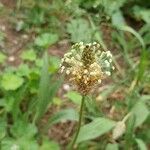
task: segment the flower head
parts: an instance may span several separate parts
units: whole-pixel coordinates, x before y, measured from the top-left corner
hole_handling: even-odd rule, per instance
[[[83,42],[79,42],[81,43],[76,43],[76,44],[72,46],[71,51],[65,54],[60,66],[60,69],[61,73],[65,73],[66,76],[70,82],[74,84],[79,92],[85,95],[89,93],[96,85],[100,84],[102,79],[106,76],[110,76],[111,74],[111,70],[115,69],[114,68],[114,66],[112,66],[112,53],[111,55],[110,51],[103,51],[99,44],[95,42],[87,44],[84,45]]]

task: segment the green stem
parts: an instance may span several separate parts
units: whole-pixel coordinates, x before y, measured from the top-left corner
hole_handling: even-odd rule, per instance
[[[83,111],[84,106],[85,96],[82,96],[82,99],[80,109],[79,120],[77,130],[73,140],[71,144],[70,150],[71,149],[72,150],[73,149],[79,134],[81,126],[82,121]]]

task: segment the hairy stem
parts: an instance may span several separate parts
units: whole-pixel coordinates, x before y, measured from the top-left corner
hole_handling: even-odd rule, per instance
[[[80,109],[79,120],[77,130],[73,140],[71,144],[70,150],[71,149],[72,150],[73,149],[79,134],[81,126],[82,121],[83,111],[84,106],[85,96],[82,96],[82,99]]]

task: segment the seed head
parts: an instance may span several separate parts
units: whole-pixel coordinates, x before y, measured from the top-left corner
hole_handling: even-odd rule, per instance
[[[111,55],[110,51],[105,51],[101,48],[99,44],[95,42],[93,43],[89,43],[84,45],[83,42],[81,42],[73,45],[70,52],[66,53],[62,59],[60,67],[60,71],[61,73],[65,73],[66,76],[71,83],[76,86],[77,90],[81,93],[85,95],[89,93],[96,85],[100,84],[102,79],[106,76],[110,76],[111,74],[111,72],[114,68],[114,66],[112,66],[112,53]]]

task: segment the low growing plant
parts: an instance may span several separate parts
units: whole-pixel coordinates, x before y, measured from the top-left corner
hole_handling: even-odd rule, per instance
[[[65,54],[61,64],[61,73],[65,74],[67,79],[75,86],[78,92],[82,94],[82,100],[80,110],[79,121],[77,130],[73,140],[70,147],[71,149],[74,147],[77,140],[81,125],[83,113],[83,110],[85,98],[97,85],[101,83],[102,79],[103,79],[107,76],[111,76],[111,71],[114,70],[114,66],[112,64],[112,54],[108,51],[103,51],[99,44],[95,42],[84,45],[83,42],[79,42],[72,46],[71,51]]]

